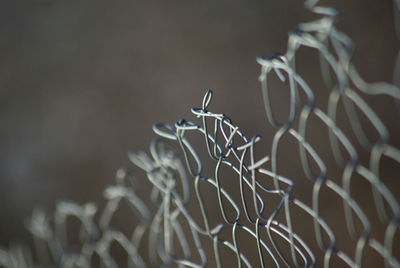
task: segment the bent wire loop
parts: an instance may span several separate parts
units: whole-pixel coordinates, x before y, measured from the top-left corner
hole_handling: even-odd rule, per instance
[[[92,203],[81,205],[67,201],[58,204],[52,218],[40,210],[35,210],[26,225],[33,236],[34,252],[25,246],[11,245],[8,249],[0,248],[0,267],[33,267],[37,264],[44,267],[89,267],[96,255],[102,267],[117,267],[119,262],[110,249],[116,244],[126,253],[127,267],[167,266],[189,267],[222,266],[227,252],[236,256],[237,267],[329,267],[335,257],[349,267],[361,267],[366,264],[363,257],[372,250],[383,259],[384,266],[400,268],[398,249],[400,233],[399,189],[390,189],[382,179],[382,159],[388,159],[400,166],[400,150],[391,144],[390,130],[363,97],[384,95],[400,106],[400,53],[395,68],[394,83],[368,83],[362,79],[351,61],[354,45],[351,39],[336,28],[337,10],[319,5],[319,0],[306,0],[304,6],[318,16],[316,20],[301,24],[289,34],[288,48],[285,54],[278,53],[256,59],[261,67],[260,80],[267,121],[276,131],[272,140],[271,151],[257,159],[255,152],[261,139],[259,135],[249,138],[226,115],[208,110],[213,94],[211,90],[206,92],[201,107],[191,109],[198,123],[182,119],[173,126],[161,123],[154,125],[153,130],[159,137],[150,144],[150,154],[140,151],[129,152],[129,160],[146,174],[146,182],[152,187],[147,200],[136,191],[137,182],[131,169],[119,169],[116,175],[116,184],[106,187],[104,194],[106,205],[100,210]],[[285,177],[278,169],[278,155],[285,137],[289,137],[298,144],[299,164],[312,188],[310,204],[295,196],[296,178]],[[316,104],[318,94],[296,70],[296,57],[301,47],[307,47],[319,55],[322,79],[329,90],[326,112]],[[324,191],[329,191],[344,204],[336,210],[342,210],[349,241],[355,245],[353,253],[341,248],[337,238],[343,234],[337,233],[321,207]],[[341,168],[341,178],[330,178],[328,166],[310,140],[309,128],[311,117],[318,120],[328,132],[328,147],[336,164]],[[354,198],[352,187],[356,175],[370,186],[374,209],[384,230],[381,241],[373,235],[374,224],[365,206]],[[268,78],[274,75],[290,87],[288,119],[280,121],[276,118],[271,100],[272,89]],[[130,234],[113,228],[113,220],[122,202],[127,204],[137,222],[130,224]],[[68,222],[73,217],[79,224],[79,246],[72,250]],[[344,112],[351,130],[360,146],[355,145],[338,123],[340,112]],[[200,133],[203,137],[203,149],[208,155],[207,167],[201,153],[190,141],[193,133]],[[400,37],[400,0],[394,0],[394,12],[397,33]],[[369,154],[368,165],[360,161],[360,147]],[[305,218],[310,222],[307,233],[297,229]],[[247,252],[250,244],[254,245],[255,252]],[[368,132],[372,129],[377,133],[372,139]],[[211,195],[217,200],[210,209]],[[212,250],[203,244],[205,240],[209,240]],[[239,196],[232,195],[232,189],[237,189]],[[226,177],[227,168],[233,175]],[[248,239],[243,243],[242,235]],[[309,244],[311,238],[315,245]],[[207,175],[210,168],[214,171]]]

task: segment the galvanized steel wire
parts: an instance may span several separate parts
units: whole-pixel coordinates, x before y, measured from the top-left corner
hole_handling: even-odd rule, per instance
[[[365,253],[369,249],[382,257],[385,267],[400,267],[400,256],[396,256],[395,247],[399,243],[400,223],[399,189],[389,189],[381,178],[381,161],[385,156],[400,165],[400,149],[390,144],[390,131],[362,95],[386,95],[399,106],[400,92],[398,85],[386,83],[368,83],[363,80],[351,61],[354,46],[350,38],[336,28],[336,9],[319,6],[317,0],[305,2],[305,6],[320,17],[313,21],[301,24],[289,34],[287,53],[257,58],[261,68],[260,78],[267,119],[275,130],[270,151],[258,159],[255,152],[261,136],[247,137],[225,114],[210,112],[209,107],[213,94],[210,90],[205,94],[201,107],[192,109],[192,113],[199,119],[199,124],[181,119],[174,125],[156,124],[153,129],[159,137],[150,145],[150,154],[143,152],[132,152],[129,156],[131,162],[144,171],[152,189],[149,194],[151,203],[141,199],[130,182],[131,170],[120,169],[117,173],[117,183],[105,189],[107,204],[101,212],[94,204],[78,205],[71,202],[59,202],[52,219],[37,209],[27,225],[34,238],[34,250],[19,246],[0,250],[0,265],[8,267],[87,267],[91,266],[93,256],[97,255],[104,267],[118,267],[117,263],[110,250],[111,244],[117,243],[126,251],[129,267],[168,266],[189,267],[222,266],[220,250],[225,249],[234,254],[238,267],[313,267],[317,266],[330,267],[332,257],[338,258],[349,267],[362,267]],[[301,167],[312,186],[311,205],[292,195],[296,185],[295,180],[278,173],[278,156],[283,138],[288,136],[297,141]],[[317,92],[296,71],[296,52],[303,47],[311,48],[319,55],[323,80],[330,90],[327,111],[315,105]],[[330,189],[342,202],[344,218],[349,237],[356,246],[352,255],[337,246],[337,237],[343,234],[335,233],[330,223],[321,216],[320,201],[322,188]],[[310,117],[316,118],[328,129],[329,141],[328,146],[336,162],[342,169],[340,184],[328,176],[327,165],[310,143],[307,131]],[[376,212],[384,229],[384,239],[380,240],[371,235],[373,227],[364,207],[353,198],[351,189],[352,177],[356,174],[370,185]],[[289,84],[290,102],[287,121],[279,121],[272,108],[270,78],[274,75]],[[129,235],[113,229],[110,223],[121,202],[127,202],[138,220]],[[339,103],[343,103],[352,131],[363,149],[370,154],[368,165],[361,163],[358,149],[337,123]],[[196,132],[203,136],[203,148],[212,162],[214,173],[210,176],[205,175],[203,161],[189,139]],[[72,216],[80,221],[80,249],[76,252],[69,251],[67,221]],[[212,225],[205,201],[210,194],[216,196],[218,209],[222,221]],[[308,233],[297,233],[294,228],[301,223],[291,213],[294,209],[302,211],[312,222]],[[250,243],[256,244],[258,260],[249,259],[242,249]],[[228,188],[222,182],[223,168],[229,168],[236,176]],[[371,139],[361,123],[360,113],[378,134],[378,138]],[[267,213],[266,207],[272,206],[270,200],[265,198],[265,192],[279,199],[278,205]],[[241,197],[235,199],[229,192],[229,187],[238,187]],[[244,245],[239,242],[238,233],[246,233],[250,239]],[[400,1],[394,1],[395,19],[399,22]],[[204,248],[203,239],[208,239],[213,246],[212,253]],[[316,240],[317,248],[309,246],[305,237],[311,237]],[[201,183],[210,186],[214,191],[202,192]],[[398,58],[395,80],[400,78],[400,62]],[[198,211],[193,211],[188,207],[191,202],[198,204]],[[223,230],[229,230],[231,240],[222,235]],[[144,245],[148,247],[147,256],[141,255]],[[316,173],[310,162],[319,169]],[[154,213],[148,206],[157,207]],[[282,244],[287,245],[287,250],[282,250]],[[192,215],[200,214],[200,220]]]

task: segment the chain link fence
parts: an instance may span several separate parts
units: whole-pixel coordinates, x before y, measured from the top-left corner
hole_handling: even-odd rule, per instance
[[[393,183],[385,179],[385,163],[389,162],[396,167],[400,167],[400,150],[391,143],[391,132],[365,98],[383,96],[395,109],[392,120],[398,121],[400,90],[397,85],[385,83],[368,83],[363,80],[352,63],[353,44],[350,38],[336,28],[337,10],[317,5],[319,1],[306,1],[305,6],[319,18],[301,25],[289,35],[287,52],[257,59],[262,68],[260,77],[267,119],[275,130],[270,151],[266,152],[259,135],[249,138],[226,115],[209,111],[213,91],[207,91],[200,108],[191,109],[199,123],[181,120],[174,125],[156,124],[153,131],[159,136],[150,146],[150,154],[138,151],[129,153],[131,162],[146,173],[146,180],[135,181],[136,173],[131,169],[118,169],[115,185],[106,187],[104,194],[106,201],[104,208],[99,209],[93,204],[79,205],[72,202],[60,202],[51,218],[39,210],[35,210],[27,226],[33,237],[32,247],[16,245],[0,249],[0,265],[7,267],[144,267],[148,266],[165,267],[230,267],[234,265],[241,267],[378,267],[400,267],[400,216],[398,175]],[[319,56],[323,83],[329,89],[326,112],[316,104],[320,91],[312,88],[296,69],[296,55],[304,46]],[[276,78],[289,86],[289,103],[285,120],[276,114],[271,96],[274,90],[269,81]],[[304,174],[289,177],[280,172],[282,147],[287,139],[291,140],[293,155],[298,155],[298,161],[283,164],[299,166]],[[116,229],[112,221],[123,204],[128,208],[125,213],[134,214],[136,221],[123,223],[125,229]],[[400,1],[393,1],[398,36]],[[313,145],[316,134],[327,138],[323,148]],[[146,183],[152,186],[149,193],[135,192],[139,185]],[[400,75],[400,62],[398,58],[394,78],[398,85]],[[310,133],[312,122],[319,122],[319,133]],[[330,172],[331,161],[336,165],[334,178]],[[71,236],[73,231],[80,233],[74,242]],[[326,162],[326,151],[334,160]],[[347,125],[341,128],[344,118]],[[301,193],[307,187],[308,193]]]

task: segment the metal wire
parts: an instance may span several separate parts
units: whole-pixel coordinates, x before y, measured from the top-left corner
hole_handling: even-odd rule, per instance
[[[117,183],[105,189],[106,206],[100,213],[94,204],[78,205],[71,202],[58,203],[53,219],[48,218],[42,211],[35,210],[27,226],[34,237],[34,253],[25,247],[13,246],[8,249],[0,249],[0,265],[8,267],[32,267],[36,264],[45,267],[90,267],[94,256],[98,256],[100,264],[105,267],[118,267],[117,262],[111,251],[112,243],[118,243],[126,253],[128,267],[168,266],[189,267],[221,266],[224,262],[220,252],[225,250],[234,254],[238,267],[268,266],[309,267],[319,266],[330,267],[334,257],[349,267],[361,267],[365,265],[364,258],[371,250],[382,257],[385,267],[400,267],[399,256],[394,252],[399,244],[400,220],[399,189],[389,189],[382,180],[381,160],[388,157],[400,166],[400,150],[390,144],[390,131],[361,95],[385,95],[399,104],[400,90],[397,86],[386,83],[369,84],[361,78],[351,61],[353,42],[335,27],[336,10],[319,6],[317,0],[304,2],[306,7],[321,17],[317,20],[299,25],[298,29],[290,33],[287,52],[257,59],[262,68],[260,77],[267,118],[276,131],[272,141],[272,150],[265,156],[257,158],[255,152],[260,136],[249,138],[225,115],[211,112],[208,108],[212,98],[212,91],[206,92],[201,108],[192,108],[192,113],[201,120],[199,124],[182,119],[173,126],[158,123],[152,128],[159,137],[150,145],[150,155],[143,152],[133,152],[129,155],[131,162],[146,172],[148,181],[151,185],[150,203],[140,197],[129,183],[130,171],[121,169],[117,173]],[[300,165],[312,186],[311,205],[295,197],[296,180],[280,174],[278,168],[278,154],[284,137],[290,137],[296,141],[300,155]],[[320,57],[323,80],[330,89],[327,112],[316,106],[316,93],[296,71],[296,54],[301,47],[312,48]],[[342,208],[349,239],[356,245],[351,255],[337,244],[337,237],[343,235],[335,232],[331,223],[322,217],[321,204],[322,189],[329,189],[343,204]],[[310,142],[307,128],[311,117],[317,118],[327,129],[329,134],[329,147],[336,162],[342,169],[341,184],[329,177],[327,165]],[[381,241],[372,235],[374,227],[362,204],[354,199],[351,186],[354,175],[360,176],[371,188],[374,206],[380,222],[384,227],[384,237]],[[274,74],[290,86],[290,104],[287,121],[279,122],[273,112],[269,79]],[[122,201],[126,202],[138,218],[129,235],[112,228],[111,222]],[[361,162],[359,149],[338,125],[339,103],[343,103],[352,130],[361,147],[370,154],[368,167]],[[214,174],[206,177],[204,162],[189,140],[193,133],[201,133],[204,139],[204,146],[212,162]],[[80,222],[80,249],[72,253],[68,244],[68,220],[71,216]],[[301,211],[312,223],[308,233],[295,232],[295,228],[301,220],[293,218],[293,210]],[[221,222],[214,224],[206,205],[210,195],[216,195]],[[371,139],[361,123],[360,113],[378,133],[379,138]],[[237,175],[227,187],[221,179],[226,168]],[[245,254],[248,243],[256,246],[258,259],[251,258]],[[400,8],[400,1],[393,1],[397,22]],[[239,188],[240,198],[235,198],[229,192],[234,187]],[[265,194],[279,200],[274,209]],[[243,246],[238,237],[243,233],[249,238]],[[308,245],[308,237],[314,237],[317,247]],[[206,238],[213,246],[211,251],[203,245]],[[203,192],[203,184],[210,186],[213,191]],[[395,78],[400,76],[399,59]],[[197,205],[197,212],[192,209],[192,203]],[[315,173],[312,162],[320,170]],[[222,234],[227,229],[231,235]],[[156,211],[150,210],[153,203]],[[180,150],[173,147],[174,142]]]

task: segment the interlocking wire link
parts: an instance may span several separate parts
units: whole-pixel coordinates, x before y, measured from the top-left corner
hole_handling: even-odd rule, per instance
[[[400,218],[399,189],[389,189],[382,178],[382,160],[387,157],[400,167],[400,150],[390,143],[390,131],[363,96],[385,95],[399,106],[400,100],[399,78],[400,74],[400,53],[395,70],[394,83],[368,83],[363,80],[350,60],[354,47],[351,39],[335,27],[337,10],[317,5],[317,0],[305,1],[305,7],[321,17],[316,20],[301,24],[289,36],[286,54],[275,54],[268,57],[260,57],[256,60],[261,66],[260,80],[267,118],[276,131],[273,137],[271,151],[259,157],[255,152],[261,139],[259,135],[249,138],[226,115],[210,111],[209,107],[213,94],[209,89],[205,95],[200,108],[192,108],[192,113],[199,119],[198,123],[182,119],[174,125],[157,124],[152,128],[159,137],[150,144],[150,154],[138,151],[128,154],[132,163],[145,172],[151,191],[147,199],[140,196],[131,180],[133,171],[129,169],[117,170],[116,184],[106,188],[104,194],[107,203],[101,212],[94,204],[79,205],[72,202],[60,202],[52,218],[36,209],[27,225],[33,236],[34,250],[14,245],[7,249],[0,249],[0,266],[9,267],[92,267],[96,255],[101,267],[118,267],[118,261],[111,249],[117,243],[126,254],[127,267],[168,266],[189,267],[223,267],[225,254],[236,256],[237,267],[334,267],[333,258],[341,260],[341,266],[362,267],[366,265],[364,257],[372,251],[381,256],[385,267],[400,267],[399,257]],[[330,90],[326,112],[315,104],[318,94],[296,70],[296,57],[301,47],[311,48],[319,55],[323,81]],[[299,179],[282,175],[278,168],[278,157],[283,140],[289,136],[298,144],[299,164],[311,186],[311,204],[294,194]],[[328,131],[328,149],[342,172],[339,178],[330,177],[327,164],[320,155],[318,148],[313,147],[308,132],[311,118],[317,119]],[[274,89],[268,83],[274,74],[281,81],[289,84],[290,96],[288,118],[280,122],[274,113],[271,98]],[[347,234],[335,232],[334,224],[324,217],[321,201],[327,189],[343,203],[334,210],[342,210]],[[127,205],[138,221],[129,225],[130,232],[115,230],[111,223],[123,201]],[[355,199],[353,190],[354,176],[358,176],[369,185],[374,205],[372,209]],[[79,222],[79,247],[71,252],[69,221],[72,217]],[[202,158],[191,141],[196,132],[203,136],[203,149],[208,154],[207,159]],[[339,125],[339,112],[344,112],[351,131],[360,146]],[[354,244],[354,253],[344,249],[337,242],[340,236],[348,237],[348,241]],[[396,0],[394,6],[397,34],[400,28],[399,19],[400,1]],[[376,220],[383,226],[383,240],[373,235]],[[307,218],[311,224],[307,232],[295,231]],[[377,138],[371,138],[363,122],[367,122],[377,133]],[[217,209],[210,212],[210,197],[216,197]],[[369,154],[367,165],[361,159],[360,149]],[[372,219],[366,210],[375,210],[379,220]],[[250,243],[258,250],[252,255],[247,255]],[[230,170],[229,185],[225,182],[226,170]],[[293,211],[301,212],[304,218],[296,218]],[[240,195],[235,197],[231,189],[238,189]],[[311,237],[317,246],[308,245]],[[206,170],[214,170],[209,177]],[[243,234],[247,240],[243,243]]]

